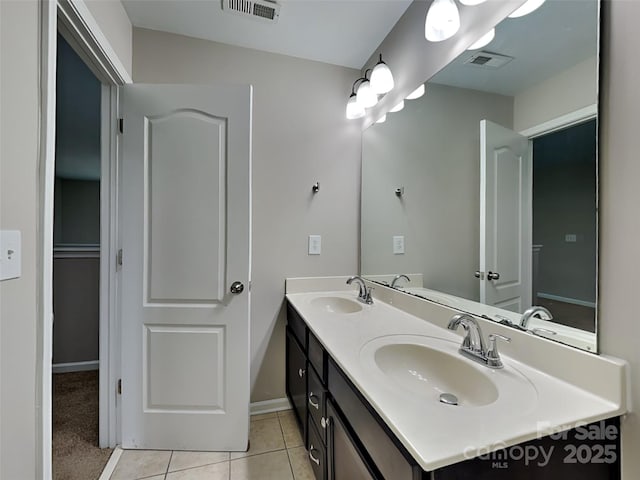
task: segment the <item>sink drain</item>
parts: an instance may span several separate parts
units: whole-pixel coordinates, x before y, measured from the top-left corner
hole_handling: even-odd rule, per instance
[[[442,393],[439,398],[440,402],[449,405],[458,405],[458,399],[454,394],[448,393]]]

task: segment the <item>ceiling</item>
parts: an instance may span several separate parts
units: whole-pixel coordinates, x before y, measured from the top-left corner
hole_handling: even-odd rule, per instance
[[[411,3],[411,0],[283,0],[278,2],[281,6],[278,23],[265,23],[259,20],[239,16],[223,11],[221,0],[121,0],[134,26],[184,35],[223,43],[359,69],[364,65]]]
[[[506,18],[496,28],[496,38],[481,50],[514,57],[512,61],[498,69],[483,68],[472,65],[464,65],[465,61],[479,50],[465,52],[432,78],[429,82],[512,96],[555,75],[568,68],[596,55],[598,42],[598,0],[547,0],[539,9],[526,16],[514,19]]]

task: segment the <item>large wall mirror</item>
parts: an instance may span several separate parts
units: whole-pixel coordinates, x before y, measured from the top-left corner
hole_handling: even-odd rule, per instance
[[[467,50],[427,82],[424,96],[405,102],[404,110],[386,115],[386,122],[374,124],[363,132],[361,239],[361,275],[410,293],[500,322],[591,351],[596,351],[597,221],[597,109],[599,0],[548,0],[537,10],[522,18],[506,18],[496,28],[494,40],[479,50]],[[530,306],[545,307],[533,313]]]

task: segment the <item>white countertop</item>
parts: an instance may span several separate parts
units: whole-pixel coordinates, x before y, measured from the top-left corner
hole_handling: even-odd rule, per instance
[[[613,386],[624,390],[623,382],[604,381],[592,389],[584,387],[584,377],[574,383],[551,375],[507,355],[501,355],[506,368],[497,371],[475,363],[486,375],[492,375],[501,390],[499,400],[489,405],[467,408],[426,401],[421,396],[408,394],[382,373],[363,360],[363,346],[377,338],[392,335],[413,335],[432,337],[451,341],[451,352],[456,352],[461,340],[460,335],[378,299],[370,306],[364,305],[361,311],[347,314],[326,312],[311,304],[312,299],[322,296],[341,297],[355,300],[355,291],[332,291],[286,294],[287,298],[328,352],[424,470],[429,471],[554,432],[619,415],[625,412],[624,391],[601,395]],[[596,384],[599,370],[624,378],[625,362],[602,358],[607,364],[593,370]],[[516,333],[510,346],[514,351],[530,347],[532,335]],[[517,382],[504,382],[510,378],[526,379],[532,385],[525,397],[518,397]],[[584,353],[576,350],[576,368],[581,367],[580,362],[598,362],[598,356],[581,357]],[[504,333],[500,326],[493,328],[482,324],[484,336],[494,332]],[[532,338],[533,341],[542,341],[541,350],[547,357],[550,348],[545,340]],[[440,305],[439,317],[456,313]],[[558,360],[565,361],[572,354],[561,349]],[[289,293],[301,289],[288,288]]]

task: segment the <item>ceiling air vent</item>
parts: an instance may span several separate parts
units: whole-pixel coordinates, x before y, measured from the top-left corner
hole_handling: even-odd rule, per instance
[[[465,64],[485,68],[491,68],[495,69],[500,68],[511,61],[514,57],[507,56],[485,51],[481,51],[474,54],[463,63]]]
[[[271,23],[277,22],[279,15],[280,7],[281,6],[274,1],[266,0],[222,0],[222,8],[229,13],[235,14],[247,18],[252,18],[256,20]]]

